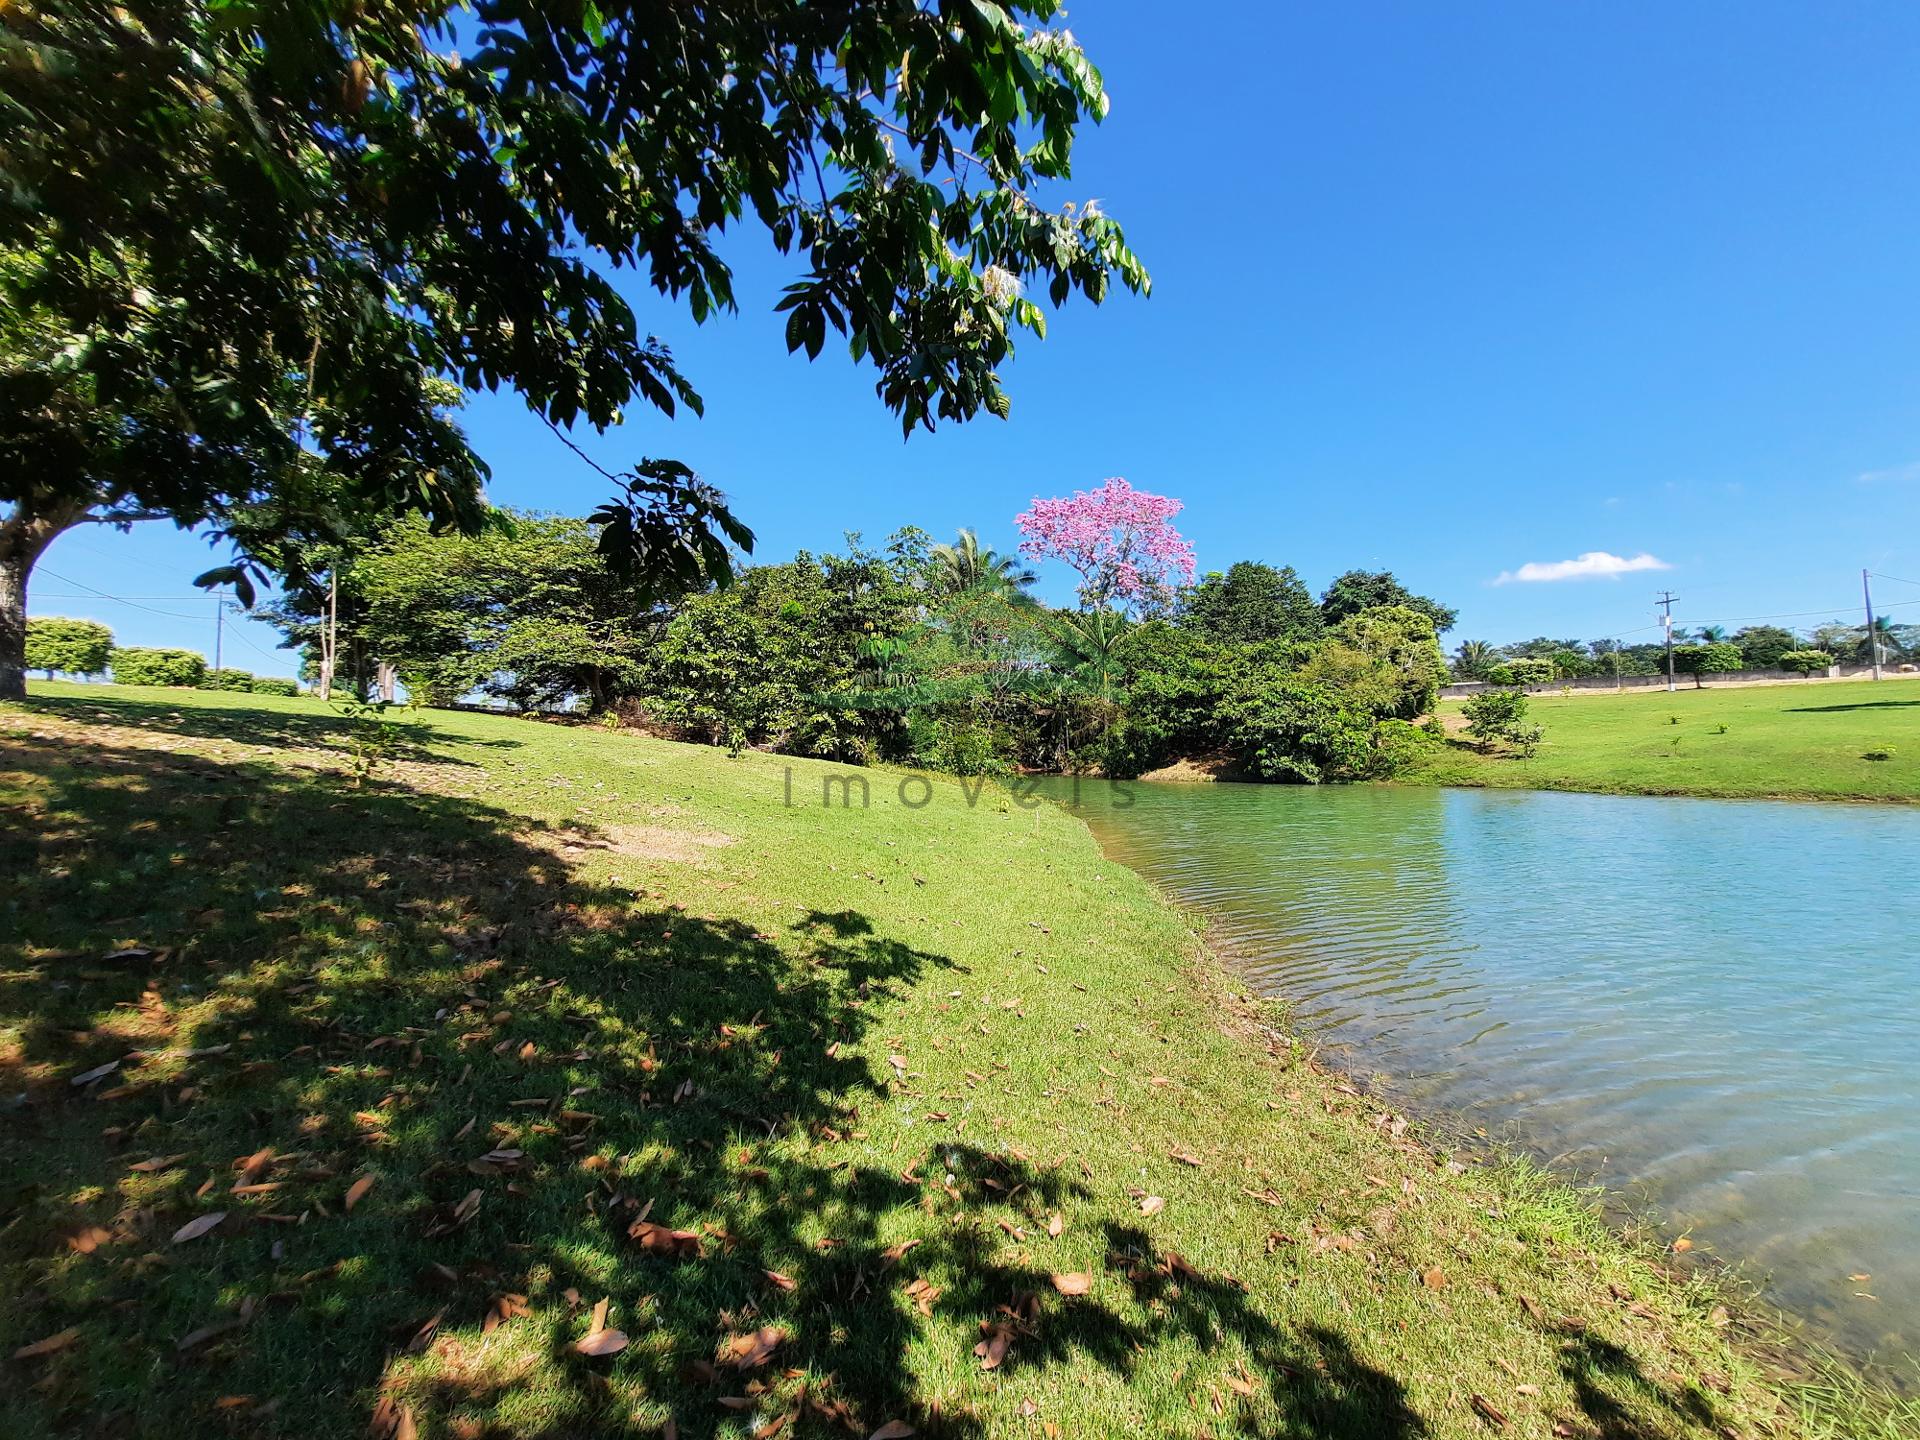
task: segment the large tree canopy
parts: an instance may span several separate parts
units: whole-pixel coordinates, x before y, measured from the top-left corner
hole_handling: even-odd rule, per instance
[[[0,10],[0,235],[8,309],[34,318],[35,344],[0,365],[0,495],[20,525],[58,526],[99,507],[197,522],[259,495],[299,453],[330,470],[355,506],[469,528],[481,522],[483,466],[448,419],[433,382],[516,390],[555,427],[616,425],[635,396],[666,413],[701,400],[615,281],[628,268],[699,322],[735,303],[715,232],[751,217],[798,265],[784,300],[789,348],[817,356],[833,326],[907,429],[1008,410],[998,373],[1016,327],[1044,334],[1044,316],[1025,292],[1103,299],[1112,280],[1142,291],[1148,278],[1115,224],[1093,204],[1051,203],[1040,192],[1067,178],[1076,126],[1108,110],[1101,79],[1046,0],[942,0],[929,4],[724,0],[678,4],[305,0],[261,5],[234,0],[54,0]],[[608,549],[676,585],[726,574],[728,546],[752,537],[684,464],[654,459],[612,476],[619,492],[597,518]]]

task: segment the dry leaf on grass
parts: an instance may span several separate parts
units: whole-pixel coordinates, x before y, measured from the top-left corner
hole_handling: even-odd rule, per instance
[[[1446,1288],[1447,1281],[1443,1271],[1437,1265],[1425,1271],[1421,1278],[1422,1284],[1428,1289],[1437,1291]]]
[[[639,1242],[641,1248],[647,1252],[677,1258],[699,1258],[703,1252],[699,1236],[692,1231],[676,1230],[645,1220],[637,1220],[629,1229],[629,1237]]]
[[[77,1341],[81,1333],[78,1327],[71,1327],[41,1340],[18,1348],[13,1353],[12,1358],[16,1360],[40,1357],[63,1350]]]
[[[1093,1285],[1093,1275],[1084,1272],[1053,1273],[1051,1280],[1056,1290],[1064,1296],[1083,1296],[1089,1293]]]
[[[225,1219],[228,1212],[220,1211],[199,1216],[179,1228],[172,1236],[172,1243],[179,1244],[200,1238],[216,1227]]]
[[[347,1211],[351,1211],[373,1186],[376,1178],[370,1174],[359,1177],[347,1190],[344,1201],[344,1206]]]
[[[598,1331],[576,1342],[574,1348],[578,1353],[595,1358],[617,1354],[629,1346],[629,1337],[622,1331],[610,1328]]]
[[[765,1325],[751,1334],[733,1337],[724,1347],[721,1359],[741,1371],[753,1370],[766,1363],[787,1337],[783,1328]]]
[[[867,1440],[906,1440],[917,1433],[915,1427],[903,1420],[892,1420],[882,1425],[869,1436]]]
[[[1150,1216],[1158,1213],[1164,1209],[1166,1202],[1163,1197],[1156,1195],[1148,1195],[1141,1199],[1139,1206],[1140,1212],[1143,1216]]]
[[[1049,1217],[1046,1229],[1050,1238],[1058,1239],[1064,1232],[1064,1220],[1060,1213],[1056,1212]]]

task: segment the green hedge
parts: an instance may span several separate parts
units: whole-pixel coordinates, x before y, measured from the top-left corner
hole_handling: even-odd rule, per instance
[[[112,674],[115,682],[126,685],[192,687],[200,685],[207,673],[206,659],[196,652],[178,649],[132,647],[115,649],[112,656]]]
[[[37,617],[28,620],[25,647],[26,669],[44,671],[51,678],[53,673],[96,674],[108,669],[114,647],[113,633],[101,622],[60,617]]]
[[[256,688],[255,677],[249,672],[235,668],[221,668],[207,671],[198,688],[211,690],[240,692],[253,692]]]
[[[252,679],[251,689],[253,694],[289,697],[297,696],[300,692],[298,684],[294,680],[275,677],[256,677]]]

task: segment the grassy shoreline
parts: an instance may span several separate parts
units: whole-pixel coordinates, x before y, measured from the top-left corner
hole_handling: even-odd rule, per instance
[[[1450,732],[1439,753],[1395,783],[1721,798],[1846,800],[1892,803],[1920,803],[1920,678],[1823,682],[1789,686],[1628,692],[1623,694],[1534,695],[1529,718],[1545,726],[1545,738],[1534,758],[1481,750],[1460,733],[1460,701],[1443,702],[1439,711]]]
[[[10,1360],[18,1434],[360,1433],[372,1415],[421,1434],[868,1435],[895,1421],[935,1435],[1250,1434],[1340,1436],[1897,1434],[1917,1419],[1863,1393],[1819,1402],[1775,1379],[1711,1288],[1607,1230],[1585,1199],[1529,1167],[1435,1149],[1379,1100],[1299,1060],[1171,909],[1064,812],[936,778],[922,793],[876,771],[870,809],[810,803],[829,767],[481,716],[428,712],[370,784],[350,784],[341,723],[308,701],[39,685],[29,706],[1,709],[0,1070],[5,1094],[0,1271],[17,1303],[0,1314],[0,1355],[75,1332],[46,1353]],[[628,1344],[602,1359],[578,1352],[600,1300]]]

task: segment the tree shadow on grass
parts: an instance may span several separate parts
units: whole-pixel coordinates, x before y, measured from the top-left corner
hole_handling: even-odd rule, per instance
[[[1834,713],[1895,708],[1905,708],[1920,707],[1920,700],[1908,699],[1898,699],[1815,706],[1789,707],[1784,713]]]
[[[353,736],[353,723],[343,714],[312,700],[310,713],[264,708],[208,708],[170,698],[173,692],[158,687],[138,698],[118,692],[96,696],[30,696],[24,709],[69,720],[130,726],[159,734],[277,748],[308,748],[345,752]],[[513,749],[522,743],[508,738],[485,739],[446,730],[421,713],[398,706],[389,713],[400,743],[399,757],[418,763],[469,765],[472,761],[436,754],[423,748],[428,743],[456,748]]]
[[[11,1415],[23,1435],[351,1434],[365,1431],[537,1437],[627,1433],[867,1433],[892,1420],[951,1437],[981,1432],[977,1416],[923,1388],[912,1347],[989,1345],[1004,1326],[1003,1375],[1091,1363],[1126,1377],[1157,1342],[1239,1340],[1259,1372],[1215,1400],[1241,1434],[1409,1438],[1425,1432],[1391,1377],[1359,1362],[1339,1335],[1282,1331],[1228,1278],[1202,1275],[1130,1228],[1106,1234],[1107,1266],[1088,1295],[1069,1299],[1008,1235],[1030,1235],[1089,1194],[1068,1170],[926,1128],[925,1141],[882,1154],[861,1116],[900,1102],[904,1081],[856,1053],[889,1000],[953,961],[889,938],[859,911],[809,912],[779,937],[736,921],[647,906],[576,873],[547,832],[476,801],[386,788],[351,791],[329,776],[242,762],[217,796],[170,752],[104,741],[86,749],[31,735],[0,745],[0,1095],[0,1278],[17,1301],[0,1314],[0,1354],[73,1328],[77,1339],[22,1368]],[[630,1343],[603,1359],[576,1351],[600,1300]]]

